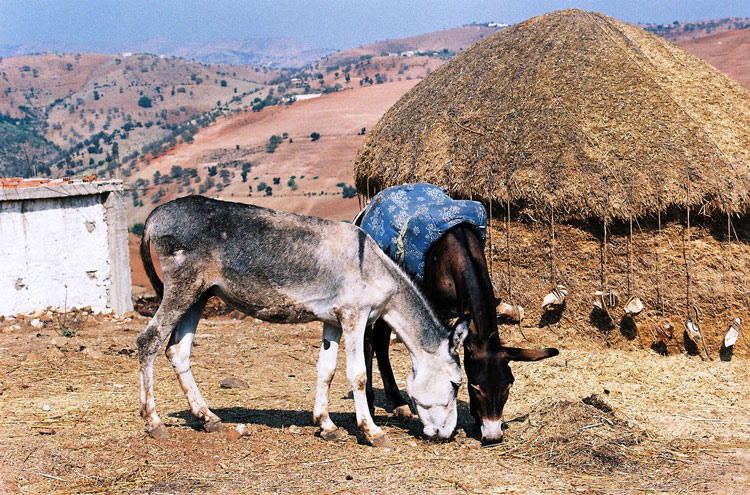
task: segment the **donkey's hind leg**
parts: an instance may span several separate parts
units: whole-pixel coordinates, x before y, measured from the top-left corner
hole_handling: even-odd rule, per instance
[[[176,291],[166,288],[163,299],[158,309],[144,331],[139,335],[137,342],[139,353],[140,381],[141,390],[140,399],[141,406],[140,411],[141,416],[146,420],[148,433],[151,437],[159,439],[168,438],[168,433],[156,412],[153,387],[153,368],[155,359],[168,335],[174,330],[182,318],[196,301],[197,297],[185,291]]]
[[[342,437],[341,433],[329,417],[328,404],[328,396],[331,382],[335,372],[337,361],[337,353],[342,332],[341,328],[325,323],[324,322],[322,341],[317,367],[318,377],[313,419],[315,424],[320,425],[321,429],[320,434],[323,439],[328,440],[334,440]]]
[[[380,319],[373,324],[371,343],[376,356],[385,394],[394,407],[393,414],[399,417],[411,418],[412,414],[408,405],[403,398],[395,380],[389,357],[389,350],[391,329],[385,321]]]
[[[205,401],[202,397],[190,369],[190,359],[192,343],[199,320],[209,296],[204,294],[184,315],[175,329],[171,334],[166,350],[166,356],[170,361],[176,374],[181,387],[186,397],[193,416],[204,421],[204,429],[209,432],[221,431],[222,427],[220,419],[210,411]]]

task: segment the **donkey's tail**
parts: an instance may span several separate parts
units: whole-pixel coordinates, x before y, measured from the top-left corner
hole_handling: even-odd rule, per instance
[[[147,275],[157,295],[161,299],[163,296],[164,286],[156,271],[152,260],[150,248],[150,215],[145,222],[143,235],[141,240],[140,253],[144,268]]]

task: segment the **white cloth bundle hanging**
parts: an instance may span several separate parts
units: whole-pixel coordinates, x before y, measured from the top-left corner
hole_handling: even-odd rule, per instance
[[[741,329],[740,322],[741,322],[740,318],[736,318],[732,323],[729,328],[725,336],[724,341],[724,347],[727,348],[734,346],[739,336]]]
[[[643,302],[639,298],[635,296],[631,296],[630,298],[624,307],[625,314],[630,317],[636,316],[642,312],[644,308]]]
[[[542,305],[542,309],[546,311],[552,311],[560,307],[564,304],[567,294],[567,289],[562,285],[557,285],[553,290],[544,297]]]
[[[524,315],[524,310],[522,306],[505,303],[501,303],[498,307],[498,314],[502,315],[508,318],[512,321],[519,322],[523,319]]]

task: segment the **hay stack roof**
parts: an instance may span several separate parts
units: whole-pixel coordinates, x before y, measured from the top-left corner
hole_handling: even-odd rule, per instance
[[[511,202],[532,214],[546,218],[552,206],[561,218],[624,218],[647,215],[676,206],[707,205],[708,211],[747,212],[750,186],[750,93],[713,67],[672,44],[641,29],[597,13],[572,9],[536,17],[489,37],[453,59],[408,92],[384,115],[358,152],[355,173],[358,189],[364,193],[369,183],[370,193],[403,182],[426,181],[447,186],[454,195]]]

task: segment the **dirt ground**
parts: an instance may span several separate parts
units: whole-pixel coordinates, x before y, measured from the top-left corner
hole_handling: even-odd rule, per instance
[[[349,434],[342,441],[329,443],[316,436],[312,421],[316,362],[321,324],[279,325],[220,317],[200,321],[191,367],[205,399],[228,427],[246,424],[250,435],[231,441],[224,433],[205,434],[192,419],[171,367],[162,355],[156,362],[156,405],[172,436],[166,441],[148,439],[138,412],[138,367],[135,340],[148,319],[132,313],[126,317],[86,317],[82,325],[61,325],[60,319],[40,317],[44,327],[32,328],[29,319],[0,322],[0,493],[358,493],[750,493],[750,419],[746,359],[708,362],[682,354],[663,357],[649,350],[598,350],[593,342],[566,342],[544,328],[526,328],[527,345],[560,347],[560,356],[541,362],[513,364],[516,381],[504,415],[509,425],[504,443],[485,449],[473,435],[465,385],[460,392],[458,431],[454,440],[438,444],[421,438],[419,421],[394,419],[386,410],[380,382],[376,377],[376,420],[393,439],[394,448],[387,452],[367,446],[356,428],[349,384],[345,377],[343,352],[331,392],[332,419]],[[391,346],[395,373],[403,391],[410,358],[401,344]],[[232,376],[249,382],[249,388],[220,389],[219,381]],[[73,338],[58,335],[63,326],[77,332]]]

